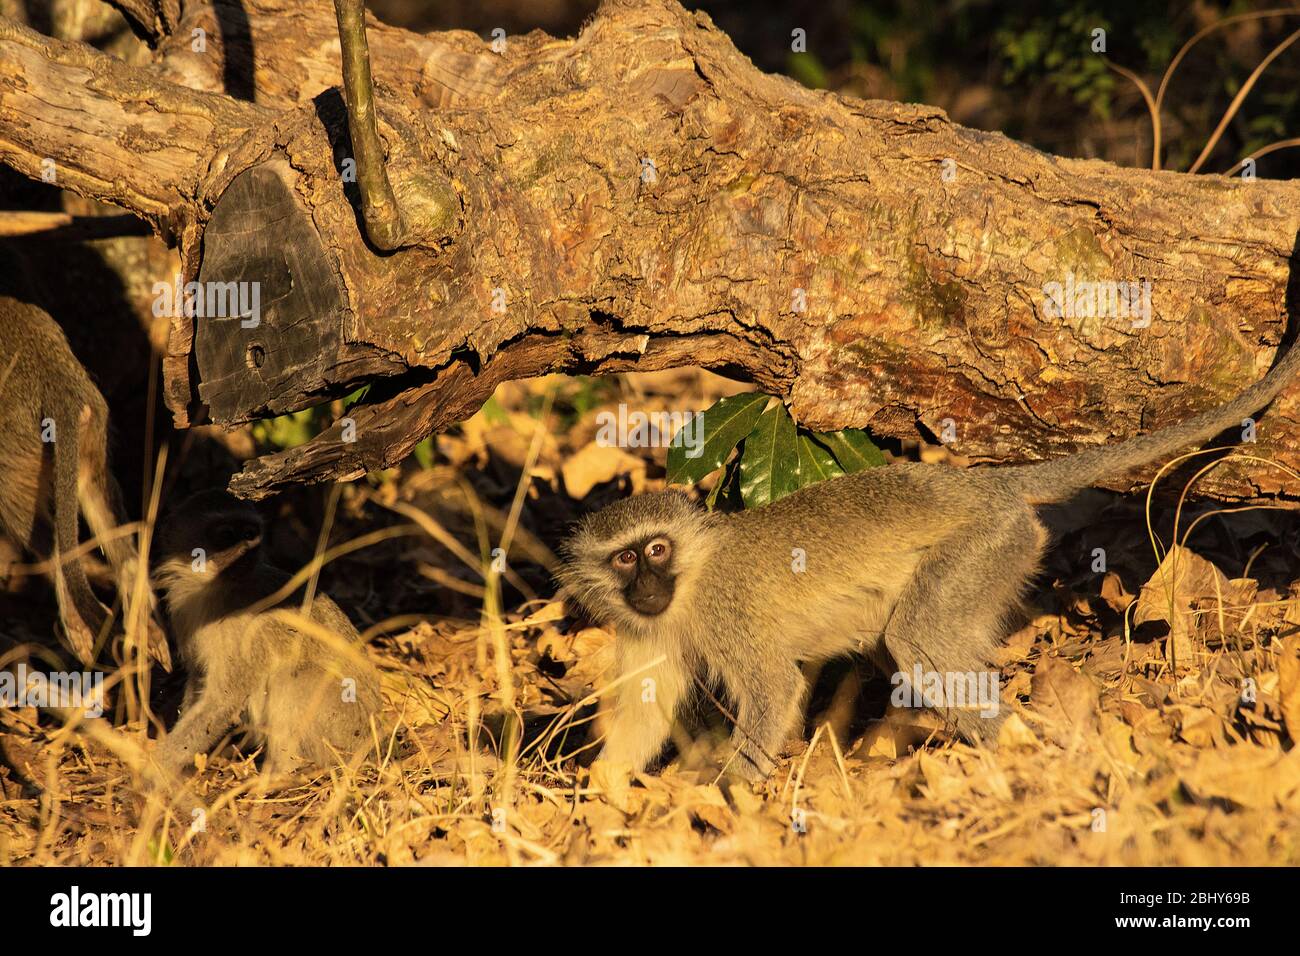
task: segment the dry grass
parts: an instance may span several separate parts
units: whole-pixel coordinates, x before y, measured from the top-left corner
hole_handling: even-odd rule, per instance
[[[591,778],[579,764],[594,744],[594,705],[605,688],[608,635],[564,616],[536,565],[570,511],[546,489],[590,439],[589,415],[567,430],[536,427],[520,413],[504,424],[476,421],[441,443],[443,465],[349,488],[325,507],[326,526],[299,529],[309,553],[403,523],[412,527],[326,563],[319,584],[360,618],[373,660],[384,670],[389,734],[376,730],[373,763],[262,793],[254,758],[229,745],[179,792],[151,791],[140,775],[147,725],[174,716],[177,679],[149,682],[132,650],[116,677],[112,720],[77,725],[34,710],[0,710],[0,863],[69,865],[738,864],[1189,864],[1300,864],[1300,666],[1294,514],[1263,512],[1204,518],[1175,555],[1174,573],[1154,577],[1160,555],[1145,536],[1143,502],[1093,495],[1058,517],[1058,544],[1035,599],[1038,614],[1008,642],[1002,677],[1017,703],[996,752],[947,741],[894,715],[881,722],[882,690],[855,667],[833,667],[817,676],[807,732],[761,793],[721,788],[676,764],[632,782]],[[504,535],[518,607],[502,609],[498,575],[481,572]],[[676,406],[705,403],[717,391],[702,379],[662,385]],[[534,406],[546,387],[503,391],[501,405],[513,413]],[[1095,575],[1080,556],[1105,546],[1111,574]],[[7,660],[35,652],[16,630]],[[1155,508],[1152,526],[1169,538],[1171,516]],[[633,382],[637,401],[654,403],[654,388]],[[1181,516],[1177,540],[1204,510]],[[653,460],[637,484],[656,483]]]

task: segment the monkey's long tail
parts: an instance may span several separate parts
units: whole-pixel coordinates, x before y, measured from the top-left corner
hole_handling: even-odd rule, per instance
[[[80,659],[89,665],[93,660],[93,645],[106,616],[104,609],[93,594],[79,558],[64,561],[66,556],[73,553],[78,545],[79,496],[78,489],[79,454],[82,423],[81,409],[74,407],[72,413],[58,416],[55,420],[56,429],[62,425],[63,435],[56,431],[53,445],[54,465],[55,585],[66,635]]]
[[[996,469],[998,476],[1007,478],[1030,503],[1047,503],[1060,500],[1090,486],[1203,443],[1231,426],[1239,426],[1244,418],[1260,410],[1282,391],[1300,373],[1300,344],[1293,343],[1281,361],[1263,378],[1224,404],[1201,413],[1179,424],[1115,445],[1086,450],[1065,458],[1041,464]]]

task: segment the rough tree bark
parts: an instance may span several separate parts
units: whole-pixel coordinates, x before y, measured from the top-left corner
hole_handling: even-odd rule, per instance
[[[959,128],[933,107],[845,99],[757,71],[707,19],[668,0],[609,0],[576,39],[512,38],[501,55],[468,33],[421,36],[370,22],[370,47],[390,167],[441,183],[457,210],[426,242],[389,254],[373,249],[360,230],[354,186],[340,174],[350,156],[332,9],[322,0],[188,3],[152,70],[132,69],[89,49],[0,24],[0,160],[36,177],[52,158],[63,186],[132,210],[180,245],[185,281],[261,283],[261,323],[245,329],[237,319],[174,317],[165,369],[167,402],[181,426],[207,416],[226,424],[309,406],[377,378],[364,403],[350,410],[357,440],[345,443],[338,423],[308,445],[250,463],[232,486],[256,497],[289,483],[349,476],[399,460],[426,434],[470,415],[502,380],[555,371],[601,373],[697,364],[743,378],[786,398],[797,419],[819,429],[861,426],[900,438],[955,427],[956,450],[977,460],[1029,461],[1167,424],[1225,398],[1267,370],[1284,335],[1300,216],[1300,185],[1143,171],[1049,156],[1000,135]],[[1045,285],[1090,281],[1151,281],[1151,325],[1135,329],[1130,317],[1064,321],[1045,307]],[[1292,389],[1262,417],[1253,453],[1300,468],[1300,389]],[[1201,489],[1229,498],[1281,493],[1289,479],[1276,469],[1227,467]],[[192,49],[200,27],[210,45]]]

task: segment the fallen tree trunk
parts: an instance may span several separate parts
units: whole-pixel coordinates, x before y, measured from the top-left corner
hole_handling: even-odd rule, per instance
[[[1001,136],[957,127],[935,108],[845,99],[757,71],[706,18],[668,2],[608,2],[576,40],[512,39],[501,57],[464,33],[427,37],[389,28],[371,30],[381,129],[392,169],[427,177],[452,197],[453,214],[418,245],[380,254],[363,237],[354,184],[343,181],[350,150],[338,82],[338,47],[328,3],[248,0],[237,24],[225,3],[189,6],[154,71],[142,71],[10,25],[0,30],[0,159],[34,177],[53,156],[67,187],[133,210],[180,243],[185,282],[259,284],[261,312],[255,327],[234,317],[175,315],[165,368],[167,400],[178,422],[239,422],[316,404],[372,380],[366,400],[310,444],[249,463],[233,487],[255,497],[290,483],[350,476],[400,460],[425,435],[470,415],[502,380],[554,371],[598,373],[702,364],[786,397],[797,419],[817,429],[864,427],[889,436],[938,435],[973,460],[1030,461],[1162,426],[1224,399],[1264,373],[1283,338],[1300,218],[1300,184],[1149,172],[1049,156]],[[1261,419],[1252,453],[1300,468],[1300,390],[1292,389]],[[1278,493],[1288,481],[1275,469],[1227,467],[1201,488],[1228,498]],[[206,16],[229,49],[209,62],[184,53],[185,31]],[[257,105],[212,91],[216,69],[229,82],[244,69]],[[1111,296],[1119,282],[1150,291],[1130,312]],[[1102,294],[1104,315],[1089,316],[1080,289]]]

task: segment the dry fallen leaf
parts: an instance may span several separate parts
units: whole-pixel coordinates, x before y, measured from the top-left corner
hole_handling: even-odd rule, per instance
[[[1012,634],[1005,640],[995,653],[995,662],[1000,666],[1024,660],[1029,654],[1038,637],[1056,625],[1056,615],[1041,615],[1036,619]]]
[[[910,748],[919,747],[934,733],[943,731],[945,726],[942,718],[928,710],[898,708],[891,705],[881,720],[873,721],[868,727],[853,754],[858,757],[882,757],[895,760],[900,754],[906,754]]]
[[[1228,590],[1228,579],[1215,565],[1180,545],[1174,545],[1165,555],[1160,565],[1140,590],[1134,623],[1139,624],[1157,620],[1166,622],[1173,626],[1178,612],[1189,610],[1198,599]]]
[[[863,737],[860,747],[854,752],[854,756],[869,757],[880,757],[891,760],[898,758],[899,748],[891,729],[886,726],[872,725],[867,730]]]
[[[1181,712],[1179,735],[1184,741],[1197,747],[1211,747],[1218,743],[1223,743],[1223,730],[1221,717],[1211,709],[1205,707],[1185,706],[1180,708]]]
[[[1060,658],[1050,657],[1039,663],[1031,681],[1031,700],[1037,712],[1046,719],[1051,736],[1060,743],[1067,744],[1086,736],[1095,735],[1098,729],[1099,689],[1093,681]]]
[[[1105,679],[1119,675],[1123,670],[1126,654],[1126,645],[1120,637],[1109,637],[1092,643],[1089,649],[1089,656],[1083,666],[1087,673]]]
[[[998,743],[1001,748],[1033,750],[1041,746],[1039,739],[1017,714],[1012,713],[1003,723],[999,730]]]
[[[1195,760],[1181,771],[1179,776],[1189,791],[1199,799],[1222,799],[1244,807],[1263,810],[1277,806],[1283,809],[1300,809],[1300,750],[1294,749],[1285,755],[1270,749],[1241,744],[1230,748],[1215,748],[1198,751]]]
[[[568,677],[596,688],[603,686],[613,675],[614,636],[611,632],[593,627],[580,629],[576,634],[564,637],[568,664]]]
[[[1193,617],[1189,612],[1201,601],[1227,601],[1233,590],[1228,579],[1214,564],[1181,546],[1175,545],[1169,549],[1157,570],[1141,588],[1132,620],[1135,626],[1154,621],[1165,621],[1170,627],[1170,639],[1177,664],[1182,667],[1192,664],[1194,649],[1191,639],[1194,624]]]
[[[1105,749],[1112,758],[1131,767],[1136,766],[1141,758],[1134,745],[1134,739],[1131,727],[1123,721],[1110,714],[1105,714],[1102,719],[1102,739]]]
[[[490,423],[484,415],[476,415],[462,425],[462,433],[471,448],[483,447],[494,456],[513,468],[522,468],[527,461],[534,436],[546,424],[529,415],[521,413],[511,413],[507,422]],[[543,431],[540,440],[537,463],[553,467],[559,463],[560,456],[557,441],[549,432]]]
[[[1004,686],[1004,698],[1008,700],[1015,698],[1029,696],[1031,687],[1031,675],[1029,671],[1022,669],[1016,671],[1011,678]]]
[[[925,751],[921,751],[917,756],[919,767],[925,782],[924,793],[930,799],[938,803],[944,803],[958,798],[968,789],[968,783],[958,764],[943,760]]]
[[[1103,579],[1100,591],[1100,595],[1104,602],[1114,611],[1121,614],[1125,612],[1135,597],[1126,591],[1119,575],[1113,571],[1108,571]]]
[[[682,803],[694,822],[711,828],[723,834],[731,834],[735,825],[735,819],[721,790],[717,786],[709,785],[700,785],[692,788],[685,794]]]
[[[1291,635],[1281,641],[1281,646],[1278,658],[1278,686],[1277,691],[1286,728],[1293,742],[1300,742],[1300,635]]]
[[[644,483],[647,462],[615,446],[603,446],[593,442],[565,460],[561,468],[565,489],[570,496],[576,499],[582,499],[596,486],[625,474],[630,475],[632,479],[633,492],[639,492]]]

